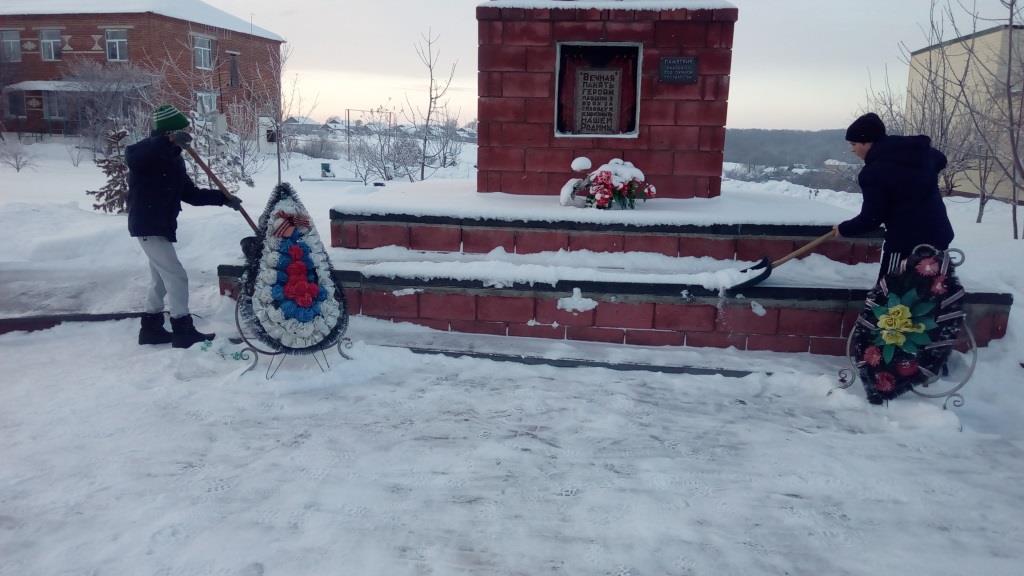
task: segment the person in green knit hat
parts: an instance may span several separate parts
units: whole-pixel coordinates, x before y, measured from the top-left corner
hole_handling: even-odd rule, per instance
[[[162,105],[153,112],[153,130],[150,137],[126,148],[125,159],[128,169],[128,227],[131,236],[137,238],[148,259],[151,275],[151,284],[147,297],[146,311],[143,315],[139,335],[139,344],[162,344],[170,342],[174,348],[187,348],[196,342],[212,340],[215,335],[200,333],[194,326],[188,303],[188,277],[175,251],[177,218],[182,202],[194,205],[228,206],[240,210],[241,200],[236,197],[229,197],[218,190],[198,188],[188,176],[181,153],[192,141],[189,119],[172,105]],[[172,333],[164,329],[164,300],[166,295],[169,301]]]

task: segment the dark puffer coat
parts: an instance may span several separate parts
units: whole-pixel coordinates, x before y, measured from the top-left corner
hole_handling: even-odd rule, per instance
[[[225,197],[220,191],[197,188],[188,175],[180,148],[172,143],[166,135],[155,135],[126,148],[125,158],[128,169],[128,223],[131,236],[163,236],[172,242],[176,241],[177,218],[182,201],[194,205],[224,205]]]
[[[858,179],[863,195],[863,205],[859,215],[838,225],[840,235],[849,237],[861,235],[885,226],[885,247],[887,251],[908,254],[919,244],[929,244],[938,249],[947,249],[954,236],[938,186],[938,173],[946,167],[947,161],[943,154],[930,146],[930,139],[926,136],[887,136],[874,143],[868,153]]]

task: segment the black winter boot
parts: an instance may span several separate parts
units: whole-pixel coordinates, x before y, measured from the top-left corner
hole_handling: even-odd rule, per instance
[[[194,343],[213,340],[216,334],[205,334],[197,331],[194,326],[192,318],[189,314],[179,318],[171,318],[171,323],[173,332],[172,343],[172,347],[177,348],[190,348]]]
[[[140,345],[150,345],[171,343],[172,339],[172,334],[164,329],[164,317],[163,313],[146,313],[141,316],[141,327],[139,332],[138,341]]]

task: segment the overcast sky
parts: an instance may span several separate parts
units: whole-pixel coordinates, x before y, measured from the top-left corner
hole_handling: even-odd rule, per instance
[[[863,104],[870,80],[880,81],[887,68],[892,81],[905,87],[907,71],[900,57],[900,41],[915,49],[925,46],[930,0],[731,0],[741,10],[735,36],[728,125],[734,128],[771,128],[818,129],[845,127]],[[399,104],[409,97],[416,100],[425,84],[425,72],[415,56],[414,42],[429,29],[440,36],[441,61],[445,66],[457,61],[456,83],[451,94],[451,105],[460,110],[463,123],[476,117],[477,28],[474,11],[480,0],[206,0],[207,2],[284,36],[292,49],[287,69],[298,78],[306,107],[316,98],[315,118],[344,114],[345,108],[369,108],[392,100]],[[986,15],[1000,15],[998,0],[976,0]]]

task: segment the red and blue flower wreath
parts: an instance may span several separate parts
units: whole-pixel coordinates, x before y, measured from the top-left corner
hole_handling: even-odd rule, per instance
[[[310,256],[310,247],[301,238],[300,232],[296,229],[286,238],[281,240],[278,249],[279,256],[277,280],[271,290],[272,296],[279,306],[285,318],[292,319],[305,323],[313,321],[320,313],[320,305],[328,296],[326,289],[320,286],[314,265]]]

